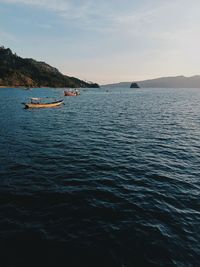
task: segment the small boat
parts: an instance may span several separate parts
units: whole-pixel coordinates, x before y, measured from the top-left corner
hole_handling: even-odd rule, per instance
[[[64,92],[64,96],[76,96],[80,95],[80,92],[77,90],[72,91],[70,90],[65,90]]]
[[[63,102],[63,100],[59,100],[51,102],[46,102],[45,103],[44,98],[31,98],[31,101],[28,103],[23,103],[25,104],[25,108],[44,108],[55,107],[60,106]]]

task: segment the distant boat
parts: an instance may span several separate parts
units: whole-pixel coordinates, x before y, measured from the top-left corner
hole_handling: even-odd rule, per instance
[[[74,91],[69,90],[65,90],[64,92],[64,96],[76,96],[80,95],[80,92],[77,90],[72,90]]]
[[[60,106],[63,102],[63,100],[60,100],[51,102],[47,102],[43,101],[46,99],[42,98],[31,98],[31,101],[28,103],[23,103],[25,104],[25,108],[47,108]]]
[[[21,87],[21,89],[26,90],[31,90],[31,87]]]

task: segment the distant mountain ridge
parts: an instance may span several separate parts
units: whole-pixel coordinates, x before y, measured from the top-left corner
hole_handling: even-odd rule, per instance
[[[164,77],[153,79],[146,80],[140,81],[136,81],[136,82],[140,88],[200,88],[200,75],[196,75],[194,76],[189,77],[181,76],[174,76]],[[132,82],[122,82],[118,83],[103,85],[100,87],[113,87],[120,88],[118,87],[125,88],[129,88]]]
[[[55,68],[51,66],[44,62],[37,61],[33,59],[29,58],[22,58],[13,53],[9,48],[4,48],[3,45],[0,49],[0,86],[7,86],[16,87],[20,86],[33,87],[70,87],[74,88],[83,87],[100,87],[97,83],[86,82],[74,77],[70,77],[62,74]]]

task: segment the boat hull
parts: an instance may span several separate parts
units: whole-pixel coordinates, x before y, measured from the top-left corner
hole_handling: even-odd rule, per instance
[[[81,93],[70,92],[64,92],[64,96],[77,96]]]
[[[27,103],[25,104],[25,108],[47,108],[60,106],[63,102],[64,101],[57,101],[59,102],[49,103]]]

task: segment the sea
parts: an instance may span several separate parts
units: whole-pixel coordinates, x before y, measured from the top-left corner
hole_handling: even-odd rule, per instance
[[[152,88],[141,89],[120,88],[114,89],[113,88],[81,89],[78,97],[63,97],[63,89],[47,88],[36,88],[29,90],[8,88],[0,90],[0,266],[5,267],[120,267],[200,267],[200,89],[166,89]],[[47,97],[51,99],[64,99],[64,103],[61,107],[41,109],[24,109],[24,103],[32,97]]]

